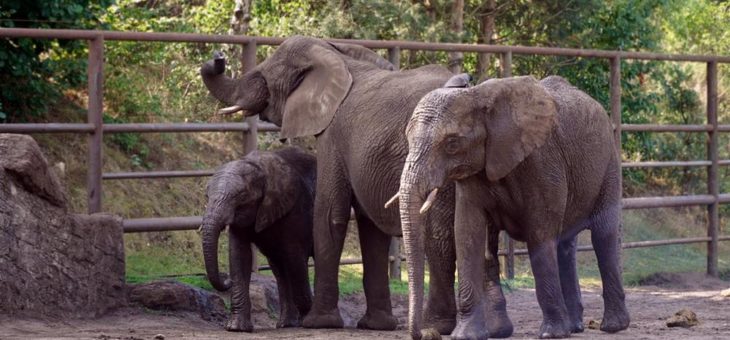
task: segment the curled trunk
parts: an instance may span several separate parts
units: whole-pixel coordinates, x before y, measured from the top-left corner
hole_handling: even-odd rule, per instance
[[[202,227],[203,239],[203,245],[204,259],[207,277],[213,287],[217,290],[222,291],[228,291],[231,287],[231,283],[230,279],[221,277],[218,264],[218,241],[221,229],[219,226],[212,223],[204,223]]]
[[[203,64],[200,70],[200,73],[205,85],[211,94],[217,99],[227,105],[239,105],[240,109],[250,111],[250,114],[255,114],[260,112],[266,107],[268,96],[268,92],[264,78],[258,71],[252,71],[245,74],[239,79],[235,79],[228,77],[225,73],[226,64],[225,59],[220,52],[216,52],[213,59]]]
[[[401,179],[399,200],[400,206],[401,225],[403,232],[403,239],[406,252],[409,290],[408,329],[413,339],[420,339],[421,335],[424,287],[424,243],[423,220],[419,210],[423,202],[415,188],[417,172],[407,165],[413,165],[410,154]]]

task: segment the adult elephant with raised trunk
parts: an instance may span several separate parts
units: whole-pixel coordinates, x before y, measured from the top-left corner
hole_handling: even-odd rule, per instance
[[[393,65],[370,50],[360,46],[328,42],[318,39],[297,36],[286,39],[270,57],[238,79],[232,79],[224,75],[224,60],[219,57],[203,65],[201,72],[205,84],[214,96],[231,107],[223,112],[245,111],[246,115],[259,114],[262,119],[281,126],[280,137],[285,138],[313,135],[317,137],[317,184],[314,217],[315,291],[312,309],[302,323],[307,328],[335,328],[344,327],[338,308],[338,268],[351,207],[356,211],[364,270],[363,284],[367,302],[366,314],[357,322],[359,328],[389,330],[395,329],[398,321],[392,316],[388,278],[388,250],[391,236],[401,235],[398,208],[384,208],[383,204],[398,191],[399,180],[407,152],[407,143],[403,133],[409,118],[419,99],[428,92],[443,85],[453,75],[442,66],[428,66],[406,71],[393,71]],[[425,317],[429,324],[447,335],[455,325],[454,279],[455,261],[453,238],[453,186],[446,187],[442,200],[425,216],[426,250],[429,259],[431,286]],[[501,322],[505,333],[511,333],[511,323]]]
[[[472,88],[435,90],[423,97],[415,110],[406,131],[410,149],[400,183],[400,205],[409,276],[409,330],[413,338],[421,338],[420,312],[423,289],[423,214],[438,196],[439,189],[456,182],[455,236],[459,277],[457,325],[451,339],[487,339],[491,330],[485,322],[485,307],[491,299],[504,300],[500,291],[487,288],[499,284],[495,268],[484,263],[485,248],[496,258],[498,232],[505,229],[512,238],[526,242],[536,285],[537,298],[543,314],[543,322],[538,333],[541,338],[562,338],[583,330],[581,294],[576,269],[576,235],[582,230],[589,229],[603,283],[604,313],[601,330],[613,333],[628,328],[630,318],[625,305],[619,262],[620,184],[620,166],[610,121],[600,104],[559,77],[549,77],[539,82],[530,76],[489,80]],[[491,279],[485,289],[485,276]]]

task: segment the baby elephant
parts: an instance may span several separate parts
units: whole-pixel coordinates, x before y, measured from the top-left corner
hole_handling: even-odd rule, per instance
[[[307,261],[313,252],[312,217],[316,176],[316,158],[296,148],[286,148],[272,152],[254,152],[239,160],[230,162],[218,168],[207,186],[207,206],[202,222],[202,240],[207,277],[216,290],[225,291],[231,288],[231,315],[225,327],[228,331],[253,331],[249,290],[252,262],[251,243],[255,244],[267,258],[277,282],[280,302],[280,315],[277,327],[297,327],[310,309],[312,298],[308,277]],[[220,232],[229,225],[229,247],[230,279],[221,278],[218,266],[218,240]]]

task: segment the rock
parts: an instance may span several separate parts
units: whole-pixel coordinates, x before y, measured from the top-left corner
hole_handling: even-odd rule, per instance
[[[725,297],[730,297],[730,288],[728,289],[726,289],[720,292],[720,296]]]
[[[159,334],[155,335],[153,339],[156,340],[164,340],[165,338],[166,337],[162,334]]]
[[[602,320],[596,320],[590,319],[587,326],[589,329],[597,330],[600,330],[600,327]]]
[[[125,272],[122,222],[120,218],[106,214],[80,215],[69,214],[67,198],[58,178],[47,162],[36,142],[27,135],[0,134],[0,314],[8,314],[12,316],[48,316],[95,317],[126,303],[124,286]]]
[[[676,313],[672,317],[668,318],[666,322],[668,327],[681,327],[688,328],[699,324],[699,320],[694,312],[688,309],[682,309]]]
[[[279,301],[278,290],[276,282],[273,276],[267,275],[263,275],[256,273],[252,273],[249,292],[251,301],[252,317],[252,321],[256,328],[275,328],[280,306]]]
[[[155,310],[180,311],[188,311],[198,313],[202,319],[212,321],[222,321],[226,319],[226,314],[225,305],[223,299],[219,296],[195,287],[175,281],[169,280],[164,281],[157,281],[129,286],[129,296],[130,302],[139,304],[147,308]]]
[[[427,328],[429,329],[425,329],[421,330],[421,339],[424,340],[441,340],[442,338],[440,334],[437,329],[431,328]]]

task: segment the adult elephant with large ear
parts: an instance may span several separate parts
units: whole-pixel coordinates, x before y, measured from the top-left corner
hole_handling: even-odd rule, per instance
[[[538,333],[541,338],[561,338],[583,330],[581,297],[576,268],[576,236],[581,230],[590,229],[603,284],[604,312],[601,330],[613,333],[628,328],[630,318],[625,306],[619,262],[620,230],[620,166],[609,119],[600,104],[559,77],[548,77],[539,82],[530,76],[490,80],[468,89],[438,89],[424,96],[415,110],[406,131],[410,149],[400,183],[400,206],[410,283],[409,330],[413,338],[421,338],[420,316],[423,275],[423,215],[441,188],[456,181],[455,234],[459,288],[457,324],[451,339],[486,339],[489,335],[484,306],[492,299],[503,299],[501,292],[484,287],[485,270],[495,270],[484,263],[485,239],[492,258],[497,256],[496,240],[499,230],[506,230],[511,237],[526,242],[536,285],[537,298],[543,314],[543,322]]]
[[[442,66],[428,66],[406,71],[393,71],[393,65],[373,52],[360,46],[328,42],[317,39],[297,36],[286,39],[273,55],[238,79],[230,79],[223,74],[224,62],[220,57],[208,62],[201,69],[203,80],[214,96],[231,106],[226,112],[245,110],[247,115],[259,114],[261,118],[281,126],[280,137],[285,138],[313,135],[317,137],[317,192],[314,215],[315,291],[312,309],[303,322],[304,327],[321,328],[344,327],[338,308],[338,268],[351,208],[354,208],[358,224],[364,271],[363,283],[367,302],[366,313],[357,323],[359,328],[389,330],[396,328],[398,322],[392,315],[388,279],[388,250],[391,237],[401,233],[398,209],[382,205],[397,192],[399,179],[407,153],[407,144],[403,131],[419,99],[428,92],[443,85],[453,75]],[[456,311],[454,292],[455,257],[453,239],[453,186],[444,187],[442,198],[425,217],[426,249],[430,267],[430,284],[429,303],[425,313],[426,322],[446,335],[454,328]],[[505,335],[512,332],[508,320],[497,322]]]

